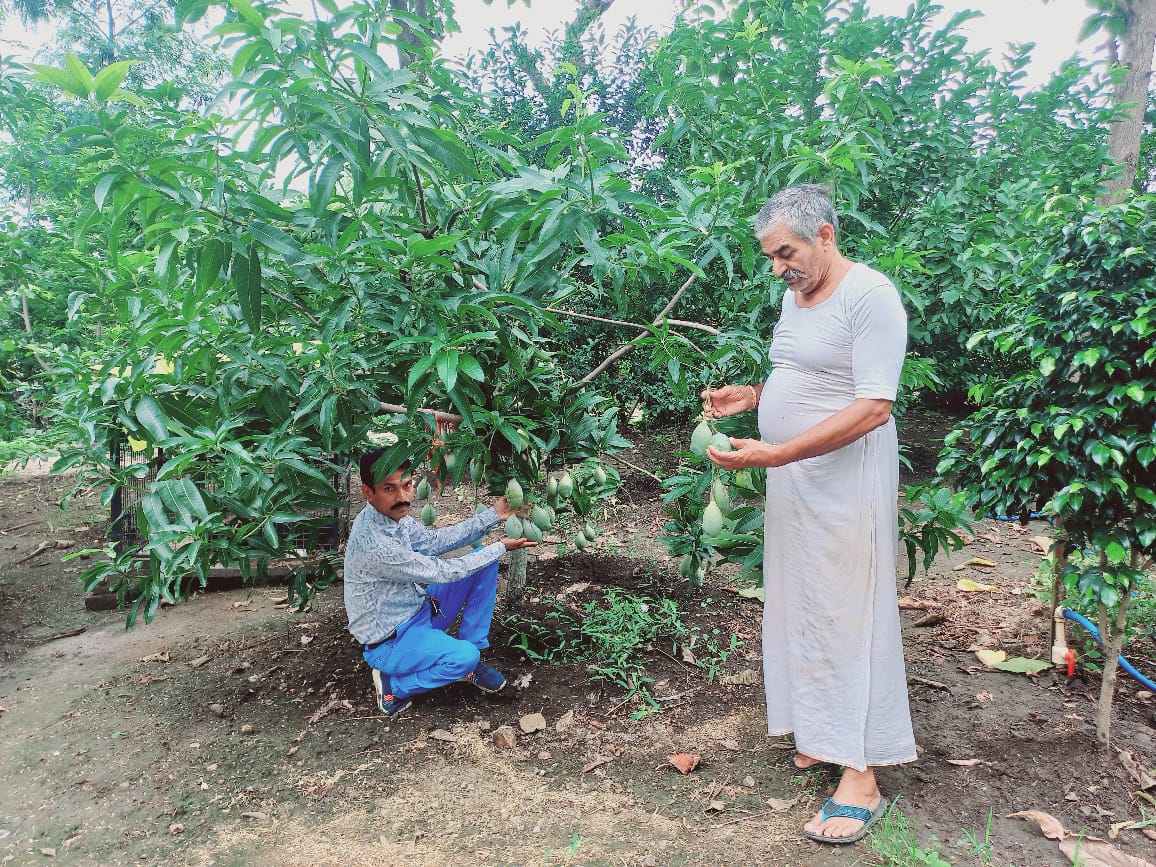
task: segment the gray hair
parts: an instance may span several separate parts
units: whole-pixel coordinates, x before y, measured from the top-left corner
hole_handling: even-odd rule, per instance
[[[825,188],[815,184],[801,184],[787,187],[776,193],[758,213],[755,219],[754,230],[756,239],[761,240],[779,226],[784,226],[793,233],[809,243],[816,241],[820,227],[825,223],[830,223],[838,236],[838,219]]]

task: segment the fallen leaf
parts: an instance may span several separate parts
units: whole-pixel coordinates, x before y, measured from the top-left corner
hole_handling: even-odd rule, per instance
[[[990,702],[994,700],[994,695],[989,691],[985,690],[977,694],[976,698],[979,702],[984,703]]]
[[[575,713],[572,708],[562,715],[555,723],[555,731],[560,734],[572,727],[575,719]]]
[[[689,647],[684,645],[680,647],[680,656],[683,662],[692,665],[696,664],[696,659]]]
[[[561,591],[560,595],[580,594],[590,587],[590,582],[579,582],[568,586]]]
[[[266,813],[258,811],[247,811],[240,814],[243,817],[263,821],[268,821],[268,816]]]
[[[785,812],[791,809],[797,803],[798,797],[787,800],[786,799],[768,798],[767,804],[773,812]]]
[[[310,635],[302,635],[299,640],[301,645],[305,646],[309,644],[314,640],[314,636]]]
[[[141,658],[141,662],[159,662],[168,663],[171,659],[170,654],[167,650],[162,652],[154,653]]]
[[[1143,766],[1140,760],[1134,753],[1120,749],[1117,754],[1122,764],[1142,790],[1146,790],[1156,786],[1156,780]]]
[[[530,686],[533,676],[531,673],[527,672],[516,678],[513,684],[514,688],[520,690],[525,690]]]
[[[533,713],[522,716],[519,722],[519,726],[524,733],[528,734],[540,731],[544,731],[547,727],[546,719],[542,713]]]
[[[211,657],[207,655],[204,655],[189,662],[189,665],[194,668],[198,668],[206,664],[210,661]]]
[[[700,766],[701,762],[701,758],[698,754],[677,753],[669,756],[668,761],[678,769],[682,774],[686,775]]]
[[[710,814],[721,812],[725,810],[725,803],[718,800],[713,800],[704,808],[704,812]]]
[[[917,599],[911,596],[903,596],[898,601],[898,607],[902,610],[925,610],[929,608],[932,603]]]
[[[759,601],[764,601],[764,592],[762,587],[742,587],[737,592],[740,597],[755,599]]]
[[[982,759],[975,758],[969,759],[947,759],[946,762],[952,765],[966,767],[973,767],[984,763]]]
[[[1034,536],[1028,540],[1040,553],[1049,554],[1053,545],[1055,540],[1046,536]]]
[[[956,585],[959,590],[966,592],[1001,592],[999,588],[993,585],[980,583],[965,578],[959,580]],[[981,558],[974,558],[965,565],[975,565],[974,560],[981,560]],[[984,563],[990,563],[990,561],[981,561]],[[990,566],[995,567],[994,562]]]
[[[929,612],[914,622],[914,627],[928,627],[938,625],[946,622],[946,618],[942,613],[936,612]]]
[[[450,732],[443,729],[436,729],[430,732],[429,737],[431,739],[443,742],[452,743],[458,743],[459,739]]]
[[[1030,821],[1035,821],[1046,838],[1054,840],[1062,840],[1066,834],[1065,830],[1061,822],[1053,816],[1044,811],[1023,811],[1009,814],[1007,818],[1023,818]]]
[[[1148,828],[1142,830],[1143,835],[1149,839],[1156,841],[1156,829]]]
[[[990,668],[992,668],[1006,661],[1008,656],[1005,651],[986,648],[981,648],[974,653],[981,663]]]
[[[1022,657],[1014,657],[998,663],[992,666],[998,670],[1016,673],[1022,673],[1032,675],[1036,675],[1054,665],[1048,660],[1029,659]]]
[[[1078,867],[1154,867],[1150,861],[1125,853],[1108,843],[1086,839],[1068,838],[1060,842],[1059,849],[1076,865],[1078,857]]]
[[[40,854],[41,854],[47,857],[55,857],[56,853],[56,848],[45,847],[40,849]]]
[[[582,769],[582,773],[588,773],[601,766],[614,760],[613,756],[605,756],[605,755],[597,758],[586,764]]]

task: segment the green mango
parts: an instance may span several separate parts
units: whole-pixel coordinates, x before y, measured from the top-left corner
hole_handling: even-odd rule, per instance
[[[426,500],[430,497],[432,490],[430,483],[427,479],[423,478],[419,483],[416,490],[416,498],[419,500]]]
[[[574,534],[573,540],[574,544],[578,551],[582,551],[587,545],[588,541],[583,532],[579,531]]]
[[[573,492],[573,480],[569,473],[563,473],[558,480],[558,488],[557,492],[560,497],[565,498],[569,498]]]
[[[729,489],[725,483],[720,479],[715,479],[712,484],[711,489],[711,500],[716,503],[724,516],[728,514],[731,510],[732,506]]]
[[[558,495],[558,480],[556,477],[552,477],[547,480],[546,490],[548,497],[554,497]]]
[[[607,480],[607,475],[603,467],[597,466],[594,471],[593,476],[596,483],[600,486],[606,484]]]
[[[733,449],[728,436],[722,433],[716,433],[711,437],[709,445],[719,452],[731,452]]]
[[[504,527],[505,533],[508,537],[516,539],[524,537],[524,529],[522,520],[516,515],[511,515],[506,521]]]
[[[436,511],[432,503],[427,502],[421,511],[421,520],[426,527],[433,526],[436,521]]]
[[[588,541],[594,541],[597,535],[596,529],[588,522],[581,531]]]
[[[522,488],[516,479],[512,479],[507,483],[505,495],[510,508],[517,509],[522,506],[524,499]]]
[[[692,554],[687,554],[681,559],[679,570],[681,577],[689,579],[693,577],[697,568],[697,558]]]
[[[690,448],[693,453],[701,458],[705,458],[708,446],[711,444],[711,440],[713,433],[712,427],[706,418],[703,418],[694,429],[691,435],[690,442]]]
[[[536,504],[531,511],[531,522],[540,530],[549,530],[553,522],[549,512],[545,507]]]
[[[483,478],[485,469],[484,464],[479,458],[475,458],[470,465],[470,477],[474,486],[478,486],[481,482]]]
[[[531,521],[522,521],[522,527],[524,536],[527,540],[532,542],[541,543],[543,539],[542,531]]]
[[[707,506],[703,513],[702,524],[703,533],[710,536],[717,536],[722,532],[723,528],[724,517],[718,505],[712,500]]]

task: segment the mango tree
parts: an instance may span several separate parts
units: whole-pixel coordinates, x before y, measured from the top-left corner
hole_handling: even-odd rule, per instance
[[[78,289],[71,306],[78,318],[95,309],[114,312],[91,347],[60,360],[58,414],[76,441],[56,468],[82,467],[79,484],[97,485],[109,500],[134,479],[143,480],[139,545],[116,548],[82,577],[139,594],[129,620],[202,587],[213,564],[238,564],[248,577],[261,578],[275,559],[296,563],[291,595],[299,603],[335,576],[334,554],[319,547],[324,513],[337,503],[333,482],[390,405],[407,411],[384,421],[411,455],[427,454],[436,435],[423,408],[456,415],[456,431],[438,436],[435,469],[457,483],[471,470],[494,493],[519,478],[527,490],[569,477],[576,548],[598,503],[613,492],[618,476],[599,459],[626,444],[616,431],[615,410],[594,388],[559,369],[555,305],[588,292],[617,292],[632,276],[657,281],[692,270],[703,241],[695,227],[635,192],[617,170],[627,151],[575,84],[566,112],[570,121],[530,144],[485,122],[475,94],[428,50],[400,70],[382,59],[396,47],[402,18],[369,5],[320,4],[326,17],[314,22],[236,0],[218,33],[236,56],[224,97],[229,115],[182,110],[123,89],[124,66],[91,71],[74,57],[65,67],[38,71],[74,97],[87,120],[71,131],[101,168],[80,226],[103,232],[105,247],[94,253],[102,285]],[[122,436],[142,445],[142,457],[125,468],[110,458],[109,443]],[[546,147],[543,165],[529,164],[521,153]],[[195,18],[206,4],[188,3],[183,11]]]
[[[949,437],[941,471],[954,475],[980,512],[1026,516],[1041,511],[1053,517],[1061,529],[1068,562],[1058,572],[1069,593],[1097,613],[1105,657],[1097,727],[1098,740],[1108,745],[1113,694],[1132,590],[1150,576],[1156,551],[1156,225],[1156,198],[1141,197],[1104,210],[1091,209],[1081,221],[1056,230],[1014,280],[1023,300],[1007,306],[1004,327],[975,335],[972,343],[985,342],[1027,372],[975,388],[972,396],[983,407]]]

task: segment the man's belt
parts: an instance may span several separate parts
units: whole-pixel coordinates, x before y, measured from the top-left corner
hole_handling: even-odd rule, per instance
[[[396,629],[384,638],[376,642],[365,645],[365,649],[367,652],[375,649],[383,644],[396,638],[397,636],[397,632]]]

